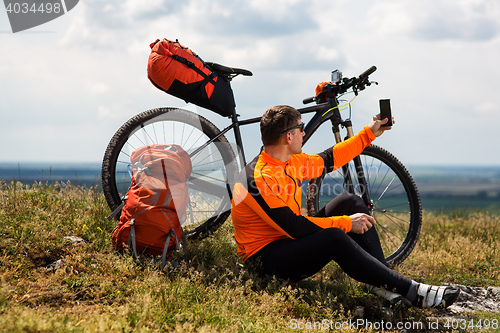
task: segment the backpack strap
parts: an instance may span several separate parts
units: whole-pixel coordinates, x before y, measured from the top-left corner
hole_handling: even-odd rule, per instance
[[[166,258],[168,251],[169,244],[172,237],[175,237],[176,245],[176,250],[180,249],[179,248],[179,242],[176,234],[174,230],[174,229],[171,228],[165,242],[164,250],[162,256],[162,260],[160,268],[162,271],[166,265]],[[172,262],[172,263],[175,269],[176,268],[178,264],[177,262]]]
[[[162,271],[166,265],[167,260],[166,259],[171,238],[174,237],[176,242],[176,250],[178,251],[180,248],[180,243],[178,238],[174,230],[174,229],[171,228],[166,240],[163,253],[162,256],[162,260],[160,268]],[[183,253],[184,258],[186,258],[187,249],[186,246],[186,237],[184,231],[181,238]],[[173,267],[175,268],[178,266],[178,262],[171,262]]]
[[[128,240],[127,244],[129,247],[132,246],[134,256],[138,262],[142,265],[140,262],[137,252],[135,236],[135,219],[131,219],[131,220],[129,223],[131,229]]]
[[[183,57],[173,53],[172,58],[177,61],[178,61],[192,69],[202,76],[210,82],[215,85],[216,84],[214,80],[216,76],[216,75],[213,71],[208,75],[206,74],[201,70],[191,61],[190,61]]]
[[[187,251],[187,242],[186,237],[184,232],[183,232],[181,237],[183,253],[184,259],[186,259]]]
[[[120,213],[123,208],[125,204],[125,200],[128,198],[126,196],[123,201],[122,200],[121,204],[106,218],[110,221]]]

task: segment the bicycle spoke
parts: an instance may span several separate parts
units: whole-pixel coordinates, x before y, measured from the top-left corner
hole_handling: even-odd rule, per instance
[[[391,185],[394,180],[394,177],[385,188],[383,192],[380,195],[377,200],[380,200],[384,195],[388,189]]]
[[[145,127],[142,127],[142,132],[144,136],[144,141],[147,143],[144,145],[151,145],[148,142],[148,138],[150,142],[155,142],[150,135],[148,131],[147,132]],[[151,127],[154,131],[154,126],[152,126]]]
[[[173,138],[176,138],[175,131],[176,128],[175,123],[172,123],[172,132]],[[183,136],[181,136],[181,140],[179,144],[179,145],[184,146],[182,143],[182,140]],[[183,130],[185,126],[185,125],[184,123],[183,126]],[[174,143],[175,145],[175,142]]]
[[[166,142],[166,135],[165,126],[165,122],[162,122],[162,124],[163,132],[162,130],[163,136],[163,142]]]
[[[215,164],[214,161],[208,162],[209,163],[200,164],[200,163],[205,161],[207,159],[211,157],[212,157],[212,155],[208,155],[200,161],[196,163],[196,166],[211,164]],[[201,156],[199,154],[192,158],[193,162],[197,157]],[[223,159],[221,157],[221,159],[219,161]]]
[[[366,179],[367,186],[368,188],[366,189],[370,192],[368,193],[372,193],[372,188],[370,178],[370,173],[369,171],[373,164],[374,159],[372,159],[370,167],[365,170],[364,171]],[[364,161],[363,165],[365,166],[369,163],[367,163],[367,158],[368,157],[364,156]]]
[[[222,158],[221,158],[217,160],[209,161],[210,162],[199,164],[201,163],[196,163],[196,166],[199,167],[205,166],[207,165],[211,165],[221,162],[223,163],[224,162]]]
[[[386,191],[386,193],[392,192],[398,189],[403,186],[403,191],[404,189],[404,185],[401,183],[397,184],[396,184]],[[399,195],[405,192],[401,192],[397,194],[399,194]]]
[[[156,133],[156,129],[154,125],[152,127],[154,136],[155,138],[154,143],[158,144],[159,143],[158,138]]]
[[[379,193],[380,187],[384,185],[381,185],[384,183],[385,179],[387,176],[389,172],[389,169],[387,169],[382,179],[379,184],[377,190],[373,193]],[[378,177],[379,171],[378,173],[377,171],[377,179]],[[379,166],[379,170],[380,172],[380,168]]]
[[[198,172],[192,172],[192,175],[197,175],[201,177],[207,178],[211,180],[214,180],[220,183],[224,183],[223,184],[226,182],[225,179],[221,179],[210,176],[206,174],[202,174]],[[195,178],[198,179],[200,178]]]
[[[186,145],[195,129],[196,128],[192,127],[191,131],[184,142],[183,141],[181,146],[185,147],[185,145]],[[187,151],[185,152],[189,152],[191,150],[192,146],[189,148],[185,148],[183,149]],[[184,137],[183,135],[182,138]]]
[[[133,151],[137,149],[137,147],[134,147],[131,143],[127,141],[126,144],[128,146],[132,148],[132,152]],[[126,156],[130,158],[130,155],[128,154],[123,150],[122,149],[121,153],[126,155]]]
[[[379,225],[377,226],[385,231],[385,234],[389,233],[394,237],[381,237],[384,241],[386,240],[390,241],[392,246],[398,248],[399,248],[399,245],[401,241],[402,243],[402,238],[392,232],[387,228],[381,225]],[[397,244],[394,240],[394,238],[396,238],[398,239],[398,243]],[[386,247],[387,249],[387,246]]]
[[[406,223],[406,221],[393,215],[389,214],[384,214],[385,217],[397,227],[401,229],[404,232],[406,232],[406,229],[401,226],[401,224],[396,222],[395,219],[397,219],[401,221]]]
[[[200,136],[196,139],[197,140],[193,142],[191,146],[188,150],[188,151],[192,151],[194,146],[198,145],[198,143],[201,138],[201,136]]]
[[[374,200],[377,201],[386,200],[396,198],[401,198],[401,196],[403,196],[405,197],[400,200],[405,200],[403,199],[407,198],[405,194],[404,193],[400,193],[396,194],[388,196],[383,196],[385,197],[379,200]],[[406,200],[405,204],[409,204],[408,200],[407,202]]]

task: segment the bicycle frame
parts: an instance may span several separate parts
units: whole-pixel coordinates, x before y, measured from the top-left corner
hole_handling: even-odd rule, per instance
[[[199,172],[192,172],[187,181],[190,193],[201,193],[193,198],[189,207],[190,223],[186,233],[193,239],[207,235],[223,223],[230,214],[233,187],[238,171],[247,165],[240,126],[259,123],[261,117],[240,120],[235,108],[230,113],[228,125],[221,131],[207,119],[198,116],[193,112],[171,108],[157,108],[140,113],[121,126],[108,145],[103,160],[102,168],[103,189],[109,206],[117,212],[122,208],[126,187],[130,182],[123,170],[124,165],[129,164],[130,150],[151,143],[185,145],[193,160],[200,159],[197,165]],[[324,173],[309,181],[306,196],[308,214],[317,214],[320,206],[341,193],[348,192],[361,197],[372,216],[380,220],[378,226],[379,232],[383,233],[384,252],[390,265],[397,265],[407,257],[416,244],[421,226],[421,204],[416,186],[411,176],[401,162],[386,150],[375,145],[370,145],[358,156],[337,171]],[[305,126],[302,140],[304,145],[324,122],[329,121],[337,144],[354,135],[350,119],[342,119],[337,98],[347,92],[357,93],[373,83],[367,77],[377,69],[373,66],[357,77],[345,78],[322,84],[318,95],[304,99],[304,104],[316,101],[316,105],[297,109],[302,114],[311,114]],[[233,129],[235,146],[228,146],[227,133]],[[340,135],[340,126],[346,129],[347,135]],[[189,131],[184,137],[184,128]],[[182,130],[176,133],[176,127]],[[242,74],[241,70],[235,74]]]
[[[232,124],[220,131],[216,136],[199,147],[190,154],[190,156],[194,156],[207,147],[207,146],[232,129],[234,133],[237,147],[240,151],[240,162],[242,166],[246,166],[246,158],[244,153],[242,139],[240,130],[240,126],[258,123],[262,117],[257,117],[244,120],[238,120],[239,114],[238,116],[234,110],[232,117]],[[304,145],[321,124],[332,118],[332,112],[324,112],[330,109],[327,102],[310,107],[296,109],[302,114],[316,112],[316,115],[305,125],[305,135],[303,139],[303,143]],[[342,124],[342,120],[339,113],[337,119],[335,122],[338,125]],[[339,135],[339,142],[341,141]]]

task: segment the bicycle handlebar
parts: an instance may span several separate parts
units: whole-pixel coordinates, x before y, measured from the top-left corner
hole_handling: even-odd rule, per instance
[[[368,78],[369,74],[370,75],[377,70],[377,67],[375,66],[371,66],[371,67],[361,74],[360,73],[359,78]]]
[[[314,97],[310,97],[303,100],[303,104],[308,104],[314,102],[316,99],[315,95]]]
[[[366,70],[357,77],[347,78],[342,79],[342,83],[338,82],[334,85],[332,83],[332,89],[335,94],[340,94],[345,92],[352,87],[356,95],[358,90],[364,90],[366,86],[368,86],[371,84],[367,77],[377,70],[377,66],[372,66]],[[316,97],[310,97],[303,100],[303,104],[307,104],[316,101]]]

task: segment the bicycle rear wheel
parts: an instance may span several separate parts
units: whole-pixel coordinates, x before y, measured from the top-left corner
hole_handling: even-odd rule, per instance
[[[143,112],[130,119],[115,133],[108,146],[104,155],[101,172],[103,191],[109,207],[113,210],[120,205],[130,186],[131,180],[128,170],[130,163],[130,155],[137,147],[153,144],[175,144],[179,145],[190,154],[193,169],[190,177],[187,182],[190,201],[186,212],[187,218],[181,224],[189,239],[203,237],[215,230],[226,220],[230,213],[231,203],[230,186],[234,181],[237,169],[234,152],[226,138],[222,135],[193,155],[195,151],[216,136],[220,131],[208,120],[192,112],[174,108],[158,108]]]
[[[377,222],[376,226],[388,265],[392,267],[396,266],[405,260],[412,251],[419,237],[422,220],[421,203],[417,188],[411,176],[401,162],[386,150],[375,145],[371,145],[364,150],[360,156],[367,185],[373,208],[372,214]],[[323,206],[339,194],[347,192],[343,174],[341,169],[337,169],[321,177],[309,180],[307,192],[307,206],[309,215],[313,215]],[[356,194],[361,196],[361,190],[356,175],[356,170],[352,160],[348,165]]]

